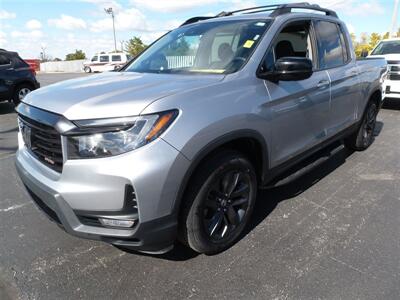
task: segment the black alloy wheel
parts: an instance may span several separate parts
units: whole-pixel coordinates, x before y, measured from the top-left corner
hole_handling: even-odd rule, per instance
[[[231,150],[222,150],[201,163],[199,167],[191,179],[184,197],[184,201],[179,224],[179,240],[197,252],[211,255],[224,251],[234,244],[240,237],[249,221],[254,207],[257,191],[257,177],[253,166],[247,157],[237,151]]]
[[[204,228],[211,240],[217,242],[229,238],[242,222],[249,207],[250,190],[251,180],[249,174],[241,170],[233,170],[222,174],[216,178],[214,184],[211,186],[204,204],[203,216]]]

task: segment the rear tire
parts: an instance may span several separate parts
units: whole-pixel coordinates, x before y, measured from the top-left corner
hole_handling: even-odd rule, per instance
[[[12,101],[16,107],[23,99],[24,99],[26,95],[30,93],[33,89],[31,85],[27,84],[20,84],[15,88],[13,96]]]
[[[367,107],[360,125],[357,131],[347,138],[345,140],[345,146],[351,150],[360,151],[364,151],[373,143],[374,139],[374,132],[376,125],[376,120],[378,112],[378,107],[375,102],[371,101]]]
[[[243,232],[251,216],[255,204],[257,189],[257,180],[254,168],[248,159],[239,152],[230,150],[224,150],[206,160],[194,174],[184,198],[184,206],[180,217],[179,240],[197,252],[212,255],[226,250],[237,241]]]

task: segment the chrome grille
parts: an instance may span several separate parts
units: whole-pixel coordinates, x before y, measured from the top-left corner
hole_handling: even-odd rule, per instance
[[[61,140],[61,135],[52,127],[36,121],[22,115],[19,115],[20,127],[25,145],[37,159],[50,168],[60,173],[62,172],[63,164],[63,160]]]
[[[389,80],[397,81],[400,80],[400,74],[389,74],[388,77]]]

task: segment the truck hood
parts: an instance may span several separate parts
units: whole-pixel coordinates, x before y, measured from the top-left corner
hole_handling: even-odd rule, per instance
[[[205,74],[199,75],[194,74],[182,75],[137,73],[129,72],[109,72],[98,75],[94,75],[82,78],[69,80],[61,82],[41,88],[27,95],[23,101],[24,103],[52,112],[63,115],[68,119],[75,120],[129,116],[139,115],[148,105],[155,101],[177,93],[207,86],[217,82],[223,80],[224,75],[209,75]]]

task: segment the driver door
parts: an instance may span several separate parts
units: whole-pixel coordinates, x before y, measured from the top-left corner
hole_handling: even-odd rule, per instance
[[[289,160],[316,145],[326,138],[329,119],[330,101],[330,81],[327,72],[315,70],[310,78],[298,81],[278,81],[264,80],[266,101],[263,106],[262,110],[269,121],[270,143],[270,158],[271,168]],[[310,19],[288,23],[277,36],[263,63],[263,68],[273,71],[275,60],[286,57],[308,57],[314,64],[316,56],[314,36]]]

